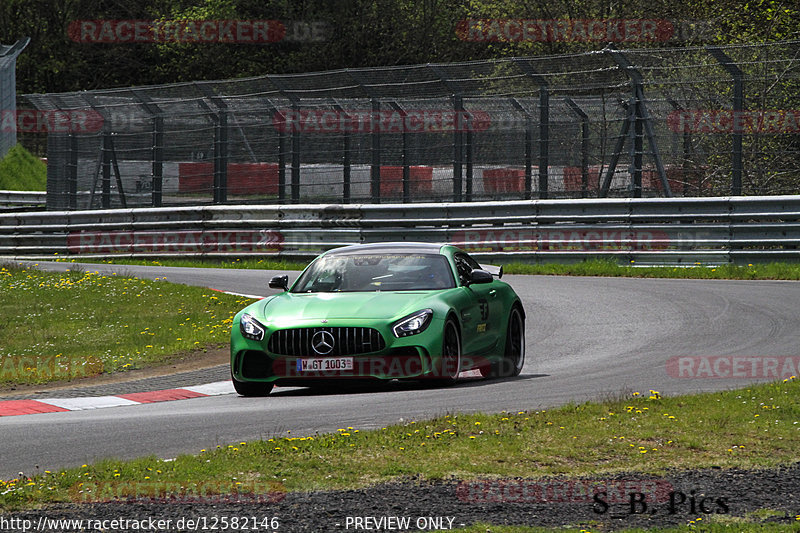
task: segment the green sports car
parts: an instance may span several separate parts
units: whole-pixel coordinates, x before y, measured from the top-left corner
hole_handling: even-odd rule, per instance
[[[519,297],[508,284],[500,280],[502,268],[479,265],[472,257],[455,246],[414,243],[382,243],[336,248],[318,256],[289,287],[288,276],[276,276],[268,282],[271,288],[283,290],[244,308],[234,318],[231,335],[231,375],[236,392],[245,396],[267,395],[275,385],[312,386],[350,379],[432,379],[443,385],[454,383],[462,371],[478,369],[483,376],[518,376],[525,362],[525,313]]]

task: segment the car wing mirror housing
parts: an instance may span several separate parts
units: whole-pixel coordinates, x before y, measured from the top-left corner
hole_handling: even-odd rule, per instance
[[[473,269],[470,274],[470,285],[475,284],[479,284],[490,283],[494,280],[492,274],[484,270],[480,269]]]
[[[288,275],[279,275],[274,277],[270,279],[268,286],[273,289],[281,289],[284,291],[288,291]]]
[[[481,269],[486,271],[495,276],[499,279],[503,277],[503,266],[498,266],[481,264]]]

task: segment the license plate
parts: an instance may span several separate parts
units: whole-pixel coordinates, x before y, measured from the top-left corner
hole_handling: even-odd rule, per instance
[[[332,357],[330,358],[309,358],[297,359],[296,366],[298,372],[317,372],[353,370],[353,357],[340,357],[338,358]]]

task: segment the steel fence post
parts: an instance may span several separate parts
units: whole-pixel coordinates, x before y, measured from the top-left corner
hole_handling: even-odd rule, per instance
[[[742,156],[743,134],[741,126],[737,127],[738,119],[744,108],[744,72],[718,47],[706,46],[706,49],[732,77],[733,87],[733,124],[731,136],[732,140],[732,166],[731,195],[737,196],[742,194],[743,161]]]

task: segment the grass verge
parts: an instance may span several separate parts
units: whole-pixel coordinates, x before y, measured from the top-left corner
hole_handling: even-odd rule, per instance
[[[591,260],[572,264],[540,264],[508,263],[503,266],[505,274],[534,275],[555,275],[658,278],[697,279],[772,280],[800,280],[800,263],[772,263],[762,264],[706,266],[698,264],[680,267],[668,266],[638,266],[633,263],[629,265],[620,265],[613,261],[601,260]],[[62,258],[55,260],[65,262],[91,262],[111,264],[121,264],[180,267],[231,268],[283,270],[302,270],[307,264],[266,259],[238,259],[227,261],[170,259],[148,260],[123,259],[109,260],[95,260],[79,258]]]
[[[31,191],[46,191],[46,165],[39,159],[26,150],[22,145],[18,144],[11,148],[4,158],[0,162],[0,190]]]
[[[612,261],[594,260],[571,264],[533,264],[512,263],[504,266],[504,272],[511,274],[592,276],[693,279],[773,280],[800,280],[800,263],[771,263],[763,264],[704,266],[699,264],[681,267],[665,266],[638,266],[633,263],[629,265],[620,265]]]
[[[6,265],[0,267],[0,365],[0,384],[42,383],[97,374],[123,371],[166,362],[177,354],[184,354],[227,343],[233,315],[252,300],[200,288],[175,284],[162,280],[152,281],[117,275],[108,276],[78,269],[63,273],[52,273]]]
[[[51,502],[107,501],[123,494],[142,494],[154,487],[169,488],[166,495],[197,494],[202,487],[216,486],[230,492],[240,485],[268,490],[305,491],[358,488],[415,475],[427,480],[464,480],[491,478],[593,477],[633,471],[662,476],[670,470],[715,467],[753,469],[794,463],[800,446],[800,382],[793,378],[739,390],[662,398],[655,390],[619,399],[566,406],[551,410],[494,414],[450,415],[372,430],[344,427],[331,434],[299,436],[283,434],[264,440],[228,444],[167,460],[150,457],[127,461],[109,459],[78,468],[0,482],[0,508],[11,509]],[[113,487],[113,491],[92,494]]]
[[[239,258],[228,261],[210,259],[206,260],[198,259],[164,259],[156,260],[125,258],[111,260],[84,258],[54,258],[55,262],[92,263],[99,264],[130,265],[176,267],[199,268],[259,269],[264,270],[278,270],[299,271],[305,268],[306,263],[267,259],[247,258],[243,259]]]

